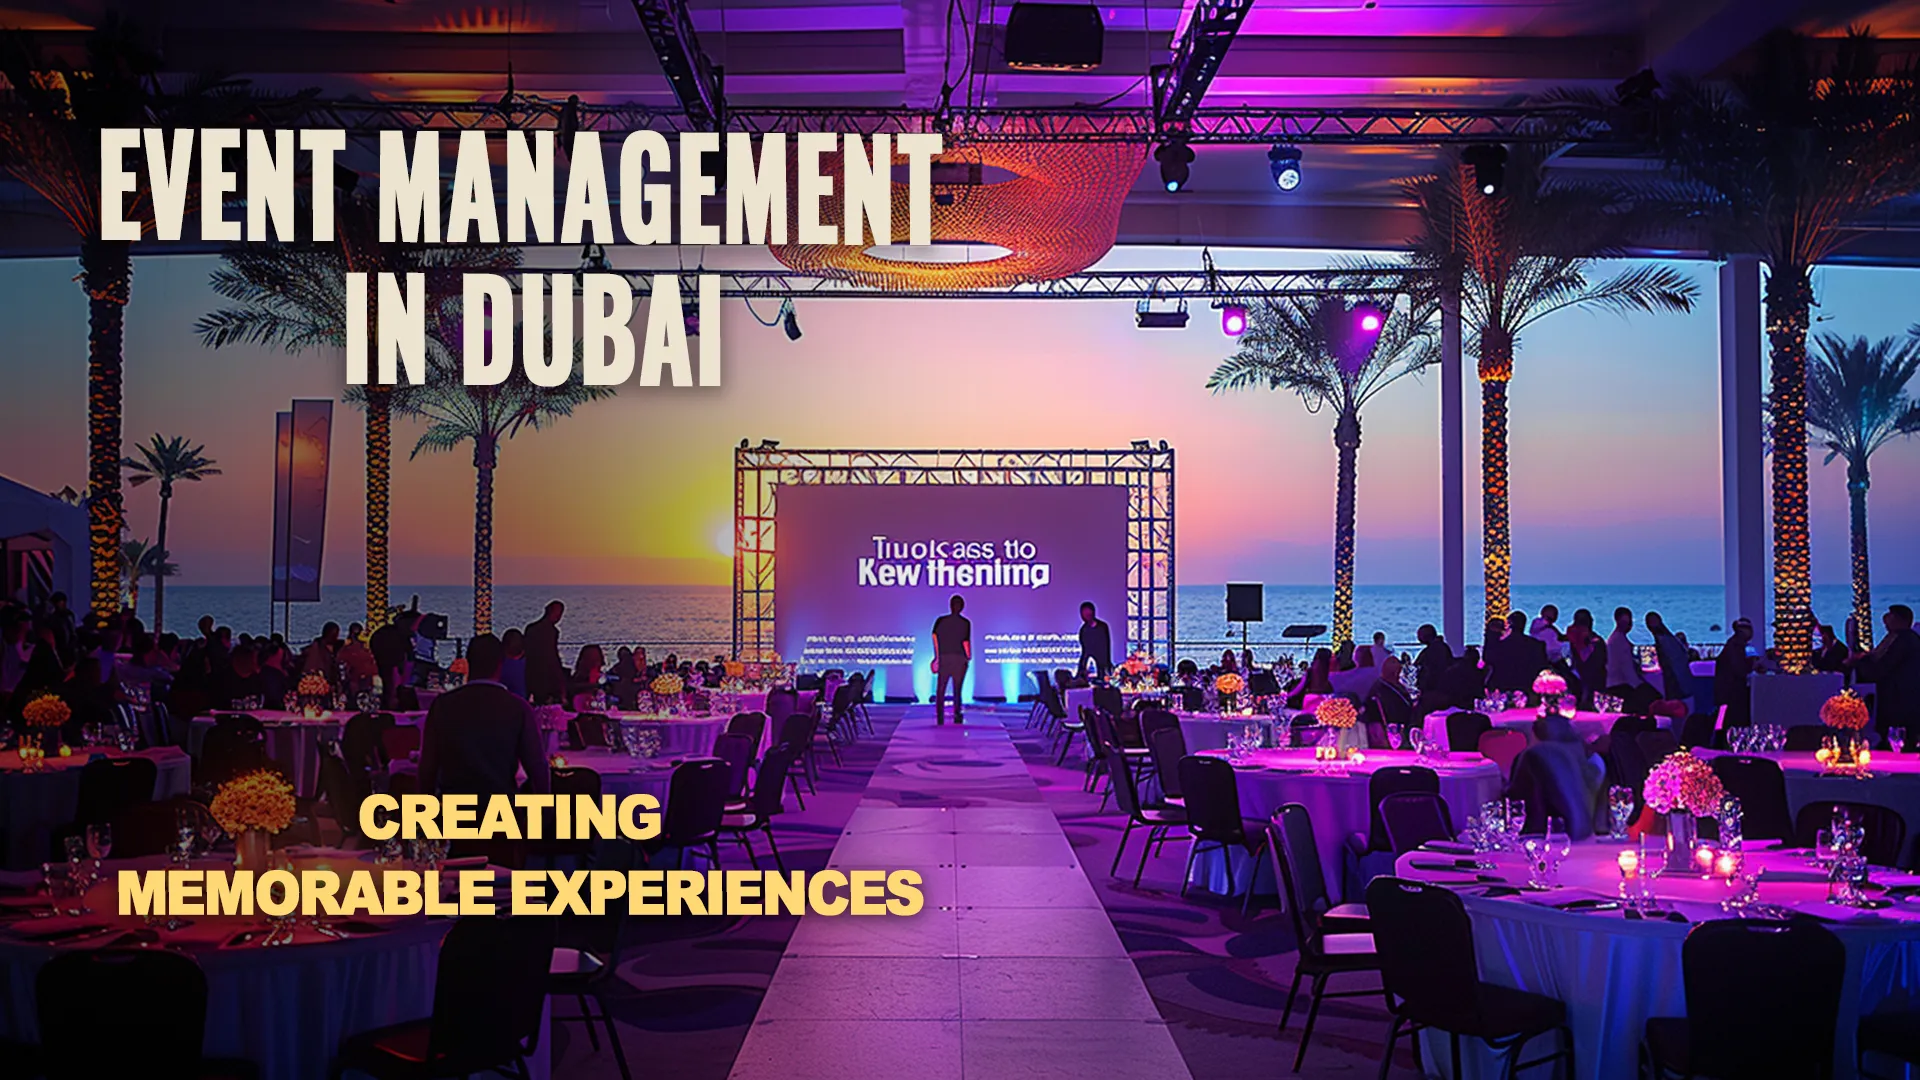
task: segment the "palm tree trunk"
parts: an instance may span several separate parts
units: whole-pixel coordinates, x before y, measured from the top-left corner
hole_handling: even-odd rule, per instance
[[[128,243],[89,239],[80,245],[81,280],[89,298],[88,431],[88,500],[92,614],[97,620],[117,612],[121,594],[120,547],[125,513],[121,496],[123,343],[124,311],[130,292],[131,264]]]
[[[1813,296],[1809,267],[1773,266],[1766,288],[1765,305],[1771,367],[1773,546],[1774,572],[1774,648],[1787,672],[1803,673],[1810,668],[1813,631],[1811,600],[1807,442],[1806,339]]]
[[[1353,588],[1355,553],[1356,486],[1357,454],[1361,439],[1360,419],[1357,410],[1344,410],[1336,425],[1334,439],[1337,449],[1336,524],[1334,546],[1334,565],[1333,642],[1353,641]]]
[[[1853,615],[1858,641],[1848,643],[1862,650],[1871,649],[1874,641],[1868,546],[1868,525],[1867,502],[1870,485],[1867,462],[1863,460],[1850,464],[1848,470],[1848,487],[1850,503],[1851,565],[1853,603]]]
[[[1507,386],[1512,374],[1512,339],[1503,329],[1488,327],[1482,331],[1478,374],[1482,382],[1483,552],[1486,620],[1505,619],[1510,609],[1511,548],[1509,511],[1508,411]]]
[[[493,569],[492,563],[494,474],[497,463],[497,449],[491,440],[483,437],[475,440],[474,461],[476,476],[474,538],[474,595],[473,634],[489,633],[491,629]]]
[[[389,511],[391,456],[391,390],[368,385],[365,403],[366,544],[366,623],[369,633],[386,624],[390,605],[389,556]]]
[[[164,485],[161,491],[156,543],[159,552],[153,570],[155,581],[154,588],[153,633],[156,637],[163,631],[164,605],[164,571],[167,560],[166,551],[170,506],[171,490]]]

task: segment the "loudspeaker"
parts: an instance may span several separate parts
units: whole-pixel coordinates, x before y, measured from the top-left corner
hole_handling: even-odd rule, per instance
[[[1263,621],[1263,585],[1259,583],[1229,583],[1226,588],[1227,621],[1254,622]]]
[[[1104,28],[1099,8],[1090,4],[1064,4],[1017,2],[1010,8],[1003,43],[1003,55],[1008,67],[1023,70],[1089,70],[1099,67],[1103,59]]]
[[[421,637],[436,641],[445,640],[448,635],[448,626],[447,617],[443,614],[422,614],[416,628],[416,634]]]

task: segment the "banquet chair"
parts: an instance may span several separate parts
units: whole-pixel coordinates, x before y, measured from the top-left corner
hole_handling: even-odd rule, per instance
[[[1821,749],[1824,738],[1832,734],[1832,729],[1822,724],[1790,725],[1786,730],[1783,750],[1790,752],[1812,752]]]
[[[1143,744],[1150,744],[1153,732],[1165,728],[1179,729],[1179,719],[1175,713],[1164,708],[1152,707],[1139,710],[1138,717]]]
[[[1383,767],[1374,771],[1368,781],[1368,795],[1370,806],[1369,834],[1363,839],[1364,849],[1355,853],[1392,851],[1393,847],[1389,839],[1381,811],[1382,802],[1391,795],[1403,793],[1419,793],[1440,796],[1439,775],[1431,768],[1416,765]]]
[[[610,744],[608,732],[608,718],[603,714],[587,712],[575,714],[568,722],[568,745],[573,749],[608,748]]]
[[[1680,749],[1679,741],[1671,730],[1657,728],[1640,732],[1634,739],[1638,751],[1650,770]]]
[[[1330,894],[1320,860],[1318,841],[1312,830],[1310,811],[1303,804],[1288,803],[1273,815],[1273,820],[1288,832],[1293,854],[1290,869],[1292,884],[1282,898],[1290,903],[1295,900],[1311,928],[1319,934],[1347,934],[1367,931],[1369,915],[1365,903],[1345,902],[1335,903]],[[1283,853],[1269,849],[1269,856],[1278,860]]]
[[[175,726],[171,709],[165,701],[153,700],[148,707],[151,745],[158,746],[183,745],[182,733]]]
[[[787,718],[800,711],[798,703],[799,699],[797,691],[785,688],[776,688],[767,693],[765,706],[767,714],[769,732],[778,732]]]
[[[389,763],[382,744],[384,729],[394,726],[393,717],[388,713],[361,712],[350,718],[342,728],[340,742],[343,759],[350,767],[377,771],[386,769]]]
[[[620,938],[629,905],[617,902],[607,904],[602,913],[591,915],[568,914],[559,918],[557,945],[552,949],[547,974],[546,993],[553,998],[574,998],[580,1010],[579,1015],[551,1015],[551,1023],[583,1022],[592,1050],[599,1051],[599,1039],[594,1024],[602,1023],[622,1080],[631,1080],[631,1073],[604,992],[619,964]],[[591,869],[624,874],[637,868],[638,852],[633,842],[622,839],[603,842],[594,857]]]
[[[215,787],[236,775],[266,766],[270,761],[265,752],[265,730],[258,720],[249,716],[231,714],[216,717],[213,725],[203,738],[194,773],[195,784],[209,788]]]
[[[1103,793],[1099,811],[1104,812],[1111,795],[1111,772],[1118,761],[1121,768],[1128,768],[1115,744],[1110,717],[1094,708],[1082,706],[1082,722],[1085,726],[1089,751],[1085,766],[1084,790],[1091,792],[1097,790],[1102,778],[1109,778],[1107,789]]]
[[[1147,831],[1133,883],[1138,888],[1148,858],[1153,852],[1157,840],[1163,848],[1167,832],[1187,824],[1187,812],[1181,807],[1148,807],[1143,804],[1135,777],[1129,769],[1114,769],[1110,779],[1110,791],[1127,820],[1110,868],[1110,876],[1116,876],[1132,829],[1137,825],[1145,827]]]
[[[1050,683],[1044,670],[1031,670],[1027,674],[1037,688],[1026,721],[1026,728],[1031,729],[1043,723],[1050,716],[1045,703],[1045,695]]]
[[[686,851],[697,848],[705,851],[711,869],[721,869],[716,837],[726,814],[728,773],[726,762],[716,758],[700,758],[684,762],[674,769],[669,784],[669,792],[660,832],[642,846],[649,859],[667,849],[676,850],[676,869],[685,869]]]
[[[719,832],[738,840],[746,850],[756,871],[760,867],[750,838],[754,832],[764,833],[777,867],[784,874],[785,867],[774,838],[771,819],[784,811],[783,798],[789,772],[798,754],[798,747],[783,743],[770,748],[759,766],[752,789],[744,800],[726,805]]]
[[[1566,1077],[1577,1076],[1573,1038],[1565,1004],[1555,998],[1480,980],[1472,925],[1459,895],[1443,887],[1391,877],[1374,878],[1366,892],[1369,921],[1392,1016],[1389,1038],[1377,1075],[1384,1080],[1391,1070],[1395,1045],[1403,1032],[1414,1038],[1415,1069],[1423,1073],[1417,1033],[1426,1028],[1448,1034],[1453,1077],[1462,1076],[1461,1038],[1477,1038],[1502,1057],[1501,1077],[1513,1077],[1524,1069],[1564,1059]],[[1559,1048],[1547,1056],[1522,1062],[1521,1052],[1533,1038],[1556,1034]]]
[[[319,752],[318,775],[319,788],[341,834],[341,847],[353,847],[360,836],[359,823],[361,803],[372,793],[371,783],[364,769],[354,770],[346,764],[337,748],[323,748]]]
[[[1382,681],[1375,688],[1369,699],[1377,703],[1383,722],[1390,724],[1399,724],[1405,727],[1415,722],[1412,703],[1402,688],[1394,684]]]
[[[1040,685],[1039,705],[1045,714],[1042,718],[1042,732],[1050,737],[1056,737],[1061,727],[1068,719],[1059,689],[1051,683],[1043,679],[1036,672],[1036,678]]]
[[[1302,979],[1310,977],[1310,1002],[1293,1067],[1299,1073],[1323,999],[1383,995],[1381,987],[1328,992],[1325,986],[1332,975],[1379,972],[1373,937],[1369,932],[1329,932],[1316,917],[1318,908],[1325,905],[1324,887],[1308,808],[1298,803],[1284,805],[1266,827],[1269,851],[1298,947],[1293,978],[1278,1030],[1284,1031],[1291,1017]],[[1318,897],[1308,890],[1315,883],[1319,884]]]
[[[1391,849],[1396,857],[1431,841],[1453,841],[1454,835],[1450,810],[1444,799],[1437,794],[1422,792],[1399,792],[1382,799],[1380,812]]]
[[[341,1041],[330,1072],[335,1080],[356,1069],[380,1080],[435,1080],[484,1072],[504,1072],[524,1079],[530,1075],[526,1059],[538,1046],[556,937],[556,919],[526,915],[506,918],[472,917],[457,919],[444,938],[439,954],[431,1016],[354,1034]]]
[[[1920,1009],[1883,1009],[1860,1019],[1856,1033],[1856,1073],[1863,1080],[1893,1080],[1893,1076],[1868,1071],[1866,1064],[1867,1054],[1894,1059],[1908,1066],[1920,1065]],[[1913,1071],[1908,1069],[1892,1075],[1907,1076]]]
[[[189,798],[182,797],[160,801],[149,802],[129,807],[113,819],[113,858],[135,858],[164,854],[177,847],[179,833],[179,814],[187,814],[197,828],[211,822],[211,812],[205,804]]]
[[[1715,716],[1697,712],[1687,717],[1683,723],[1680,740],[1682,746],[1690,749],[1695,748],[1710,747],[1715,739]]]
[[[1099,685],[1092,688],[1092,705],[1110,717],[1119,717],[1125,710],[1124,698],[1117,687],[1109,685]]]
[[[576,766],[555,766],[550,769],[550,791],[556,797],[587,796],[597,801],[604,792],[601,775],[592,768]],[[527,854],[546,858],[550,864],[556,858],[571,858],[583,863],[591,858],[596,843],[590,835],[567,839],[549,838],[525,841]]]
[[[1204,688],[1183,685],[1172,688],[1173,695],[1179,699],[1179,711],[1191,713],[1199,713],[1206,709]]]
[[[105,1077],[139,1077],[166,1080],[258,1076],[258,1070],[250,1062],[204,1059],[202,1054],[208,995],[206,976],[196,961],[185,953],[163,949],[60,950],[40,968],[34,980],[35,1006],[40,1037],[39,1074],[51,1080],[98,1080]],[[103,1019],[112,1026],[104,1033]]]
[[[1713,757],[1708,763],[1728,794],[1738,799],[1742,808],[1742,839],[1794,841],[1795,829],[1789,806],[1784,773],[1778,762],[1766,757],[1730,754]]]
[[[1131,725],[1137,743],[1122,738],[1121,719],[1108,714],[1098,713],[1098,718],[1102,726],[1102,734],[1109,763],[1117,760],[1135,772],[1136,778],[1152,765],[1150,752],[1141,735],[1140,725],[1136,722]]]
[[[795,794],[798,807],[805,810],[804,800],[800,792],[800,779],[807,780],[808,790],[817,794],[817,787],[811,774],[812,766],[811,747],[814,739],[813,730],[817,718],[805,713],[794,713],[786,718],[777,731],[776,745],[783,743],[793,746],[798,750],[800,769],[789,771],[789,783]]]
[[[1445,728],[1447,736],[1447,750],[1464,752],[1478,746],[1480,736],[1492,728],[1491,720],[1483,714],[1476,712],[1453,712],[1445,717]]]
[[[1089,728],[1087,718],[1092,709],[1082,705],[1080,718],[1067,717],[1060,722],[1057,729],[1059,741],[1059,755],[1055,765],[1062,766],[1076,734],[1087,735]],[[1089,753],[1090,759],[1093,751],[1089,744]]]
[[[1480,736],[1477,749],[1479,753],[1499,767],[1503,784],[1510,781],[1515,760],[1528,747],[1526,734],[1510,729],[1491,729]]]
[[[1185,806],[1179,778],[1179,763],[1188,753],[1183,731],[1176,725],[1169,728],[1155,728],[1148,733],[1149,750],[1160,788],[1160,802],[1170,806]]]
[[[1222,758],[1190,755],[1181,760],[1179,767],[1180,784],[1186,801],[1186,810],[1192,842],[1182,881],[1181,895],[1185,897],[1191,876],[1193,862],[1205,847],[1211,846],[1221,851],[1226,864],[1229,881],[1228,898],[1238,892],[1231,857],[1234,848],[1246,851],[1252,857],[1242,913],[1250,908],[1260,858],[1267,844],[1265,822],[1243,818],[1235,774],[1231,765]]]
[[[1835,811],[1844,811],[1865,830],[1864,852],[1870,864],[1887,867],[1903,866],[1907,826],[1903,816],[1893,809],[1879,805],[1847,801],[1821,800],[1803,805],[1795,817],[1795,834],[1798,846],[1810,848],[1815,846],[1818,832],[1829,828]]]
[[[1558,818],[1574,840],[1584,840],[1593,835],[1597,818],[1597,807],[1588,802],[1575,775],[1583,768],[1586,756],[1583,748],[1559,743],[1542,743],[1528,748],[1515,761],[1507,796],[1525,806],[1524,831],[1529,834],[1547,833],[1552,819]]]
[[[1358,723],[1366,735],[1368,747],[1385,748],[1389,745],[1386,729],[1386,718],[1376,697],[1369,696],[1360,706]]]
[[[735,714],[728,722],[724,732],[745,735],[752,739],[751,755],[758,757],[761,739],[768,728],[766,714],[756,711]]]
[[[74,821],[81,824],[107,822],[132,805],[152,801],[158,774],[157,766],[152,759],[143,757],[103,758],[87,762],[80,771],[78,796]]]
[[[865,674],[862,682],[863,694],[855,704],[855,708],[859,717],[865,724],[870,735],[874,733],[873,724],[869,706],[874,701],[873,690],[877,677],[877,669],[869,669]]]
[[[858,681],[861,677],[857,673],[852,679],[838,684],[832,694],[825,726],[829,735],[829,743],[836,736],[851,744],[857,736],[854,727],[854,704],[863,691]],[[835,749],[836,759],[839,752]]]
[[[1648,1018],[1640,1051],[1642,1076],[1657,1080],[1673,1077],[1832,1077],[1838,1013],[1846,967],[1846,948],[1830,930],[1809,920],[1769,921],[1732,919],[1704,922],[1689,931],[1681,951],[1687,1016]]]
[[[727,764],[727,795],[729,801],[737,801],[743,798],[747,790],[754,746],[754,741],[749,735],[733,732],[724,732],[716,737],[711,756],[719,758]]]

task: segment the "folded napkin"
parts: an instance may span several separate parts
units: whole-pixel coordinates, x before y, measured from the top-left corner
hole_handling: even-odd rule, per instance
[[[1411,869],[1429,872],[1475,874],[1478,870],[1475,860],[1470,858],[1447,860],[1414,858],[1408,863]]]
[[[1435,840],[1422,844],[1419,850],[1440,853],[1460,855],[1473,855],[1472,845],[1456,841]]]

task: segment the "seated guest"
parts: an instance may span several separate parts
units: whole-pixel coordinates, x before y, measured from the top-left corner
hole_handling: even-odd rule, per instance
[[[1303,675],[1288,692],[1286,706],[1291,709],[1304,709],[1307,696],[1325,696],[1334,692],[1330,677],[1333,654],[1325,647],[1316,651]]]
[[[351,696],[356,696],[371,690],[378,672],[378,666],[373,653],[364,638],[364,629],[359,623],[353,623],[337,655],[343,690]]]
[[[301,674],[316,672],[328,680],[329,685],[336,686],[343,685],[340,674],[339,653],[342,647],[341,628],[337,622],[329,621],[324,624],[320,634],[300,653],[299,670]]]
[[[1683,643],[1669,630],[1658,612],[1649,611],[1645,618],[1648,629],[1653,634],[1664,699],[1686,702],[1688,714],[1692,712],[1695,689],[1687,650]]]
[[[1725,724],[1729,728],[1750,726],[1752,722],[1749,677],[1754,669],[1754,662],[1747,652],[1754,636],[1751,621],[1743,617],[1734,621],[1731,635],[1714,661],[1714,701],[1726,707]]]
[[[70,718],[62,728],[62,741],[74,746],[83,745],[82,735],[86,725],[118,723],[114,710],[114,692],[101,683],[99,661],[94,655],[82,655],[70,678],[60,687],[59,694],[69,707]]]
[[[1354,666],[1347,670],[1334,672],[1331,676],[1331,682],[1335,693],[1351,696],[1357,701],[1364,701],[1381,679],[1380,670],[1375,661],[1371,646],[1362,646],[1354,650]]]
[[[1243,649],[1240,655],[1240,671],[1249,676],[1258,669],[1254,659],[1254,655],[1251,649]]]
[[[543,738],[530,705],[497,681],[504,652],[499,638],[482,633],[468,643],[469,682],[435,698],[424,721],[418,775],[421,792],[485,796],[515,793],[517,774],[525,771],[525,791],[545,794],[551,785]]]
[[[1592,710],[1594,694],[1604,692],[1606,684],[1607,658],[1606,644],[1594,631],[1592,613],[1583,608],[1576,611],[1567,633],[1567,659],[1578,692],[1578,708]]]
[[[1197,684],[1200,676],[1196,662],[1189,658],[1182,658],[1176,666],[1176,673],[1181,685],[1191,686]]]
[[[1559,664],[1567,660],[1568,651],[1565,637],[1556,626],[1559,614],[1555,605],[1549,604],[1542,607],[1540,615],[1533,620],[1529,628],[1529,635],[1542,642],[1546,649],[1548,659],[1551,664]]]
[[[1914,615],[1911,608],[1903,604],[1890,605],[1882,619],[1887,635],[1872,651],[1855,657],[1851,663],[1856,680],[1873,683],[1876,730],[1883,732],[1892,727],[1902,727],[1912,731],[1920,730],[1920,636],[1914,629]]]
[[[271,642],[259,652],[259,676],[262,687],[263,700],[270,707],[283,703],[290,684],[290,677],[287,670],[289,655],[286,645],[276,642]],[[340,682],[330,679],[328,685],[345,688]]]
[[[1660,695],[1659,690],[1651,685],[1645,677],[1636,649],[1629,636],[1635,624],[1631,609],[1619,606],[1614,613],[1615,627],[1607,642],[1606,692],[1623,700],[1626,712],[1644,715],[1647,709]]]
[[[582,647],[576,658],[576,662],[569,681],[569,699],[576,711],[586,711],[592,708],[592,698],[602,690],[604,654],[600,646],[591,644]]]
[[[146,686],[152,697],[163,698],[173,679],[171,665],[152,634],[141,632],[132,639],[130,662],[119,666],[118,674],[121,685]]]
[[[230,663],[215,695],[215,704],[223,708],[240,708],[239,701],[254,700],[268,708],[280,707],[284,702],[272,700],[266,697],[267,685],[259,667],[257,650],[251,643],[237,645],[230,654]]]
[[[1417,689],[1423,697],[1438,688],[1442,677],[1455,660],[1450,647],[1432,624],[1423,624],[1415,635],[1423,647],[1414,662]]]
[[[1430,704],[1424,694],[1421,709],[1429,712],[1446,707],[1472,709],[1477,701],[1486,694],[1485,673],[1481,665],[1480,650],[1475,646],[1468,646],[1461,657],[1456,659],[1445,672]]]
[[[1238,671],[1238,663],[1232,649],[1224,650],[1217,670],[1221,673],[1233,673]]]
[[[1822,672],[1837,672],[1845,670],[1850,655],[1847,645],[1838,639],[1833,626],[1829,624],[1821,624],[1817,627],[1819,636],[1815,647],[1814,670]]]
[[[517,627],[506,630],[501,639],[503,658],[499,678],[502,684],[520,698],[527,699],[526,672],[527,661],[525,652],[523,632]]]
[[[1548,664],[1545,644],[1526,633],[1527,618],[1523,612],[1514,611],[1505,622],[1495,619],[1488,621],[1483,655],[1487,670],[1487,685],[1489,689],[1505,692],[1530,691],[1536,677]]]

